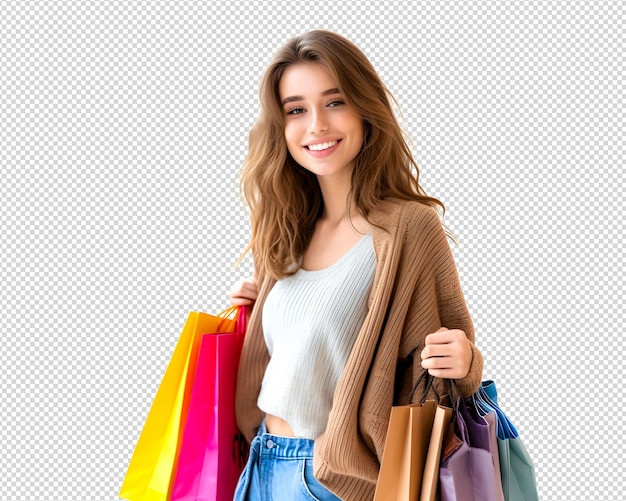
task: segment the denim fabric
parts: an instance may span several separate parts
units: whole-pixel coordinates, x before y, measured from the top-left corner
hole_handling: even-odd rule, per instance
[[[313,440],[278,436],[267,433],[263,422],[260,429],[251,444],[249,459],[238,483],[233,501],[340,501],[340,499],[328,490],[315,479],[313,472]]]

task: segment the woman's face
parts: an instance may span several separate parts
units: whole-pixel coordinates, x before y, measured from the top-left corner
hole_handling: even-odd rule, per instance
[[[347,102],[343,93],[326,68],[320,64],[310,63],[302,63],[289,66],[284,72],[279,82],[279,94],[285,120],[285,136],[288,150],[297,163],[319,177],[333,178],[352,175],[356,158],[361,149],[364,138],[364,122],[352,105]]]

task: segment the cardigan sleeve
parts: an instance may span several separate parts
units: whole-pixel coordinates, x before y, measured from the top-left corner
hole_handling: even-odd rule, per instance
[[[443,327],[464,330],[470,342],[473,355],[469,372],[464,378],[455,380],[459,390],[465,398],[477,391],[481,383],[483,368],[483,356],[475,344],[475,336],[473,324],[460,283],[456,266],[447,237],[436,212],[429,211],[420,219],[418,228],[413,228],[419,235],[412,250],[419,256],[420,265],[415,278],[414,291],[409,307],[405,324],[402,354],[413,353],[411,388],[425,371],[421,366],[420,354],[425,344],[425,336]],[[419,399],[419,392],[413,400]]]
[[[460,329],[465,332],[471,344],[472,354],[472,360],[468,374],[463,378],[455,381],[463,397],[468,397],[479,389],[481,383],[483,370],[483,357],[475,342],[475,335],[473,323],[461,287],[455,262],[447,240],[444,235],[445,243],[442,254],[442,261],[437,271],[436,279],[437,301],[441,326],[451,329]]]

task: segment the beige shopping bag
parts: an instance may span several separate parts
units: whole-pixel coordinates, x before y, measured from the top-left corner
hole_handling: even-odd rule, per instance
[[[421,404],[415,404],[392,407],[381,467],[375,493],[374,501],[418,501],[421,492],[423,475],[427,459],[433,425],[438,404],[433,400],[428,400]]]
[[[443,443],[452,418],[452,408],[441,405],[438,405],[435,413],[424,471],[421,489],[420,501],[435,501],[439,499],[438,487],[439,477],[439,468],[441,463]]]

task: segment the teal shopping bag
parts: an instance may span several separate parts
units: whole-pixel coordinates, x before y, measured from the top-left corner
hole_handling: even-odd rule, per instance
[[[505,501],[539,501],[534,465],[530,456],[521,439],[517,430],[499,407],[496,386],[492,380],[483,381],[477,395],[479,400],[476,405],[484,410],[488,408],[495,410],[499,422],[498,431],[498,449],[503,492]]]

